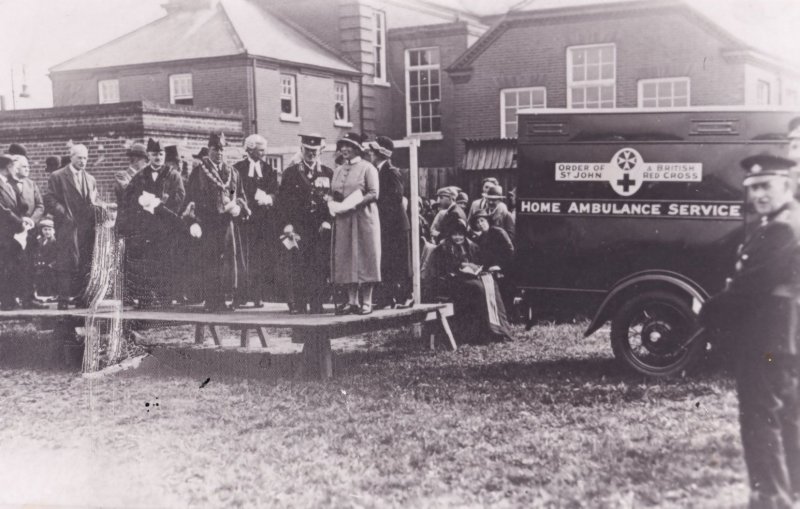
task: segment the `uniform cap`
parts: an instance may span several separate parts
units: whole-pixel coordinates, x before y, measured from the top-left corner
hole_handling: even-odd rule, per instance
[[[299,134],[301,141],[301,146],[306,148],[313,149],[322,149],[325,145],[324,141],[325,137],[319,134],[315,133],[309,134]]]
[[[363,151],[364,147],[362,145],[363,139],[361,135],[353,132],[349,132],[343,137],[337,140],[337,149],[343,145],[348,145],[355,148],[359,151]]]
[[[788,177],[791,169],[797,162],[768,152],[766,152],[744,158],[740,163],[747,173],[743,182],[744,186],[752,185],[763,181],[768,178],[777,176]]]

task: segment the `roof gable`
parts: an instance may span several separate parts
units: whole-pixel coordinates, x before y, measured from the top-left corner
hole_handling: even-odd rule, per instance
[[[51,68],[51,72],[56,72],[136,65],[183,60],[202,59],[247,54],[272,60],[286,62],[355,74],[360,73],[355,67],[313,37],[266,9],[257,6],[248,0],[221,0],[213,6],[202,9],[178,10],[115,40]]]

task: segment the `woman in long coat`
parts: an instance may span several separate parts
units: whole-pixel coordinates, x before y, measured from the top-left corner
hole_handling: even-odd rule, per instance
[[[337,142],[337,147],[344,159],[343,163],[335,169],[331,186],[334,203],[330,204],[331,211],[335,216],[333,231],[332,264],[332,280],[334,284],[347,285],[348,302],[337,308],[337,314],[370,314],[372,310],[372,296],[373,284],[381,282],[381,247],[379,214],[376,203],[379,191],[379,177],[376,168],[370,163],[362,159],[363,152],[359,134],[349,133]],[[360,201],[353,203],[358,191],[363,195]],[[359,306],[359,295],[363,302]]]

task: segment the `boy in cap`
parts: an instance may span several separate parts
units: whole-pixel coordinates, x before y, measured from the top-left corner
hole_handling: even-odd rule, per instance
[[[263,307],[262,302],[274,288],[275,250],[277,240],[274,204],[276,194],[278,190],[278,173],[265,161],[267,146],[267,141],[262,135],[252,134],[245,139],[244,144],[247,157],[233,165],[240,177],[248,205],[252,213],[240,225],[244,263],[244,271],[241,282],[234,300],[234,306],[241,307],[252,300],[254,307]]]
[[[184,226],[179,217],[185,195],[183,184],[177,169],[165,163],[165,152],[158,141],[149,138],[146,149],[150,163],[133,176],[124,191],[117,220],[118,232],[126,238],[126,289],[128,297],[136,300],[138,307],[144,308],[170,304],[174,294],[176,269],[172,257],[175,239]]]
[[[279,233],[296,236],[298,248],[289,250],[280,245],[279,250],[286,279],[285,284],[286,299],[291,313],[302,313],[307,312],[318,314],[323,312],[323,302],[327,299],[329,292],[328,280],[330,272],[330,252],[332,219],[325,200],[331,195],[331,181],[334,171],[320,162],[320,155],[325,145],[323,136],[312,133],[299,135],[302,160],[285,168],[277,199]]]
[[[208,156],[203,159],[201,165],[193,171],[188,183],[187,194],[188,210],[194,209],[190,219],[190,235],[198,241],[199,263],[204,276],[201,292],[206,312],[232,311],[226,302],[226,294],[234,294],[239,285],[244,265],[240,240],[234,222],[238,223],[249,214],[249,210],[242,182],[237,171],[226,163],[223,156],[225,141],[224,134],[212,133],[208,141]]]
[[[746,158],[740,163],[747,173],[743,183],[748,192],[748,200],[761,221],[740,248],[734,272],[725,290],[707,302],[701,312],[701,321],[709,331],[724,334],[733,344],[742,441],[751,487],[750,507],[791,507],[800,500],[800,362],[798,338],[797,298],[800,294],[800,204],[794,198],[790,175],[794,161],[767,152]]]
[[[55,277],[55,265],[57,256],[54,223],[50,216],[46,216],[39,223],[40,234],[37,240],[34,269],[36,294],[40,297],[51,297],[56,295],[56,288],[54,283]]]

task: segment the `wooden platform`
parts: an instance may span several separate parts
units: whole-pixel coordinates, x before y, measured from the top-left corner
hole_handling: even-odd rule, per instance
[[[241,331],[241,346],[248,346],[250,330],[256,331],[262,347],[267,347],[264,328],[282,328],[291,329],[293,342],[302,343],[307,373],[311,376],[324,379],[332,377],[332,356],[330,339],[416,324],[432,324],[430,340],[432,346],[437,332],[446,337],[451,348],[455,350],[457,346],[447,320],[453,313],[452,305],[445,303],[431,304],[422,304],[406,309],[378,310],[367,316],[351,315],[335,316],[331,307],[322,315],[291,315],[284,304],[267,304],[263,309],[247,308],[225,313],[204,313],[201,306],[188,306],[163,309],[143,310],[125,308],[119,313],[122,321],[158,322],[178,325],[195,324],[195,343],[202,344],[205,340],[205,329],[208,329],[215,344],[221,346],[216,327],[225,326]],[[90,315],[90,310],[82,309],[57,310],[54,304],[45,309],[0,311],[0,321],[11,320],[61,319],[74,318],[78,323]],[[108,311],[99,311],[92,314],[96,319],[111,318],[116,316]]]

